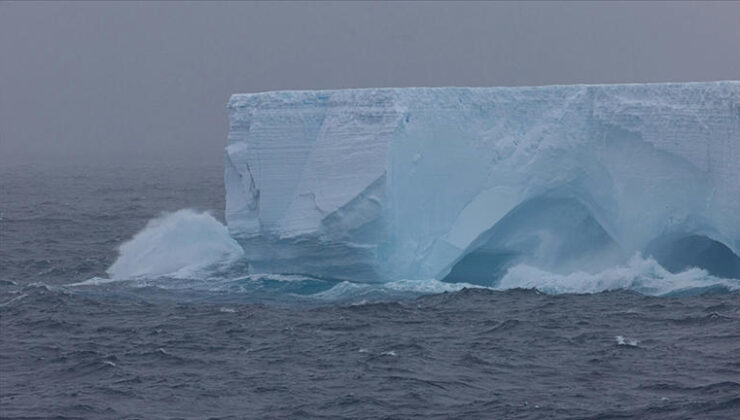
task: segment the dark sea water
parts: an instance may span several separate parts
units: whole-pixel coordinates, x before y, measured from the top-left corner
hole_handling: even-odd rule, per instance
[[[547,294],[531,289],[490,290],[426,282],[375,287],[288,276],[248,276],[245,263],[231,261],[226,268],[215,264],[169,276],[116,278],[106,271],[118,259],[118,247],[146,227],[152,218],[184,208],[211,210],[214,218],[223,222],[224,195],[221,166],[142,164],[135,166],[20,165],[0,167],[0,418],[166,419],[237,418],[425,419],[430,418],[571,418],[740,419],[740,296],[731,283],[679,289],[656,297],[638,293],[639,287],[585,294]],[[182,240],[169,236],[144,250],[165,260],[195,238],[185,235]],[[587,285],[581,291],[599,291]]]

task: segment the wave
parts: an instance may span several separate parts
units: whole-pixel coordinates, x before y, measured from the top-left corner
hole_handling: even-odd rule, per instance
[[[481,288],[493,290],[534,289],[547,294],[582,293],[596,293],[615,290],[628,290],[655,296],[699,294],[709,292],[731,292],[740,290],[740,281],[716,277],[701,269],[692,268],[676,273],[670,272],[653,259],[635,255],[626,264],[613,266],[598,272],[555,273],[525,264],[513,265],[495,284],[481,285],[463,281],[451,282],[434,279],[394,279],[381,283],[367,283],[314,278],[300,275],[280,274],[250,274],[240,246],[229,236],[227,228],[210,214],[185,209],[165,214],[150,221],[145,228],[119,248],[119,257],[107,271],[108,277],[97,277],[78,283],[67,285],[76,287],[109,288],[113,291],[121,288],[166,290],[172,293],[189,292],[194,295],[203,296],[210,294],[227,295],[248,300],[307,300],[319,302],[346,301],[371,301],[408,298],[428,294],[459,291],[468,288]]]
[[[179,278],[188,278],[197,277],[217,269],[228,266],[239,260],[243,254],[241,247],[229,236],[227,228],[207,212],[199,213],[190,209],[183,209],[172,213],[166,213],[148,222],[145,228],[119,248],[119,257],[107,271],[111,279],[153,278],[165,276]]]
[[[632,257],[627,264],[611,267],[599,272],[591,273],[580,271],[568,274],[558,274],[549,272],[527,265],[518,265],[509,269],[495,288],[501,290],[516,288],[532,288],[548,294],[579,293],[595,293],[613,290],[631,290],[647,295],[659,296],[686,293],[695,290],[704,290],[710,288],[724,288],[730,291],[740,290],[740,281],[716,277],[701,269],[692,268],[676,273],[671,273],[651,258],[644,258],[638,254]]]

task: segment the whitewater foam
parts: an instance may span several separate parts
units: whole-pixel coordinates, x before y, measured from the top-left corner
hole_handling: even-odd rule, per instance
[[[414,296],[459,291],[466,288],[485,288],[481,286],[465,283],[448,283],[433,279],[424,279],[414,280],[405,279],[377,284],[360,283],[344,281],[325,291],[315,294],[314,297],[324,300],[340,300],[379,297],[395,297]]]
[[[518,265],[510,269],[495,288],[501,290],[516,288],[533,288],[549,294],[576,293],[595,293],[612,290],[631,290],[648,295],[664,295],[684,290],[714,286],[723,286],[730,290],[740,290],[740,283],[736,280],[724,279],[709,275],[706,271],[696,268],[690,268],[680,273],[671,273],[651,258],[644,258],[638,254],[631,258],[627,264],[611,267],[599,272],[591,273],[580,271],[568,274],[556,274],[526,265]]]
[[[81,286],[95,286],[104,285],[109,283],[121,281],[120,279],[112,278],[98,277],[94,277],[80,282],[77,282],[65,285],[68,286],[74,287]]]
[[[636,340],[624,337],[624,336],[619,335],[615,337],[617,345],[620,346],[637,347],[638,345],[638,340]]]

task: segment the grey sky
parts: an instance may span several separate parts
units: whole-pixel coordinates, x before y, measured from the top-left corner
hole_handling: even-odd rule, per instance
[[[416,3],[80,3],[0,3],[0,163],[49,160],[76,161],[90,159],[124,163],[133,159],[196,159],[207,162],[221,161],[227,130],[226,100],[231,93],[269,90],[396,86],[475,86],[719,80],[740,79],[740,3]]]

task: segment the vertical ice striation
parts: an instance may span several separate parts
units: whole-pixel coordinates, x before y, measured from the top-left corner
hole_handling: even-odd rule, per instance
[[[590,271],[626,260],[636,252],[652,253],[669,265],[678,257],[711,270],[716,266],[733,276],[740,276],[737,256],[740,249],[740,81],[710,83],[558,86],[511,88],[416,88],[321,91],[288,91],[233,95],[229,103],[231,113],[226,162],[226,217],[231,235],[243,246],[252,271],[292,273],[358,281],[383,281],[402,278],[472,279],[481,283],[492,282],[516,261],[556,272]],[[706,258],[706,243],[723,248],[725,257]]]

